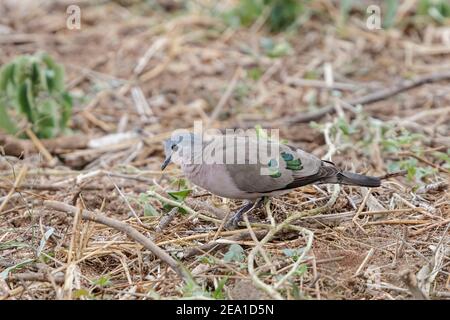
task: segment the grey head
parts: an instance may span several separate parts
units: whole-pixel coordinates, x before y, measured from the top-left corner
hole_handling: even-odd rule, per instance
[[[180,163],[183,159],[187,160],[191,160],[194,156],[194,152],[198,147],[202,148],[202,136],[191,132],[183,131],[178,132],[174,132],[170,138],[164,141],[164,145],[165,159],[161,166],[161,170],[164,170],[171,161],[178,163]]]

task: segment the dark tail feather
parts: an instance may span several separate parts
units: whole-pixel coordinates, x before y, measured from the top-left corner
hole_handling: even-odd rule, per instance
[[[353,185],[367,187],[378,187],[382,184],[380,179],[376,177],[368,176],[363,175],[344,171],[345,172],[340,172],[336,174],[336,182],[340,184],[349,185]]]

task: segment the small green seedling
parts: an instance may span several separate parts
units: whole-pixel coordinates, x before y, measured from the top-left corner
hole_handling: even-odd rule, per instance
[[[94,280],[90,281],[92,282],[92,285],[99,286],[97,287],[103,288],[108,286],[111,285],[110,277],[107,275],[103,275],[98,278]]]
[[[225,15],[225,19],[231,26],[239,26],[241,25],[248,26],[252,24],[263,15],[267,13],[267,25],[271,32],[279,32],[285,30],[294,25],[300,15],[304,13],[305,9],[305,1],[291,0],[243,0],[238,2],[237,6]]]
[[[29,55],[19,56],[9,63],[4,65],[0,69],[0,128],[10,134],[16,134],[20,130],[18,124],[24,121],[30,125],[33,132],[40,138],[50,138],[67,132],[67,124],[71,116],[73,103],[71,97],[64,87],[64,70],[62,65],[58,64],[46,53],[39,53],[33,56]]]
[[[417,6],[417,13],[420,15],[427,15],[435,20],[440,23],[445,23],[446,19],[450,17],[450,3],[446,0],[420,0]]]
[[[239,262],[241,262],[245,260],[244,250],[240,245],[236,244],[232,244],[229,249],[227,253],[225,254],[223,259],[226,263],[234,261]]]

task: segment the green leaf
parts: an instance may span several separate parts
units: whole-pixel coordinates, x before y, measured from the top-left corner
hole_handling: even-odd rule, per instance
[[[272,51],[275,46],[275,44],[272,38],[268,37],[263,37],[261,38],[260,39],[260,45],[262,49],[266,52]]]
[[[106,287],[110,285],[111,283],[110,279],[108,275],[104,275],[90,282],[94,285],[101,287]]]
[[[394,162],[390,162],[388,165],[388,171],[389,173],[399,171],[400,169],[400,163],[396,161]]]
[[[411,181],[413,181],[415,177],[416,173],[416,168],[414,167],[408,167],[407,170],[407,178]]]
[[[2,93],[6,94],[8,86],[8,84],[13,83],[14,79],[13,80],[15,65],[14,63],[10,63],[5,65],[0,69],[0,93]]]
[[[31,69],[32,57],[28,55],[22,55],[24,56],[20,56],[14,60],[15,65],[14,74],[14,81],[16,85],[20,85],[24,83],[25,81],[31,77],[32,67]]]
[[[416,169],[416,172],[415,176],[416,180],[420,181],[421,180],[425,177],[429,176],[437,172],[437,169],[430,167],[420,167]]]
[[[33,88],[40,89],[37,87],[39,87],[41,79],[40,70],[41,70],[37,61],[33,61],[31,64],[31,75],[30,77]]]
[[[231,17],[235,16],[241,25],[247,26],[253,23],[262,13],[264,9],[264,0],[243,0],[238,3],[240,4],[231,12]]]
[[[18,241],[16,241],[10,240],[12,241],[8,241],[0,243],[0,252],[1,250],[14,249],[26,248],[30,247],[30,245],[26,243]]]
[[[3,103],[0,100],[0,128],[4,129],[7,133],[11,134],[15,134],[18,130],[15,124],[11,119]]]
[[[340,117],[337,122],[337,125],[340,130],[347,136],[355,132],[356,131],[344,118]]]
[[[69,93],[65,92],[61,95],[62,97],[62,110],[60,126],[62,128],[66,128],[67,124],[70,119],[72,112],[73,105],[73,101],[72,97]]]
[[[395,21],[394,19],[395,19],[398,8],[398,0],[386,0],[387,6],[386,13],[383,21],[383,25],[385,28],[389,28],[393,26]]]
[[[346,23],[349,14],[353,4],[353,0],[342,0],[340,3],[340,22],[339,20],[340,25],[342,25]]]
[[[282,250],[282,251],[287,257],[292,258],[295,262],[298,258],[302,253],[304,249],[304,248],[293,249],[287,248],[285,249]]]
[[[302,276],[307,272],[308,268],[306,264],[300,264],[297,270],[296,270],[294,274],[298,276]]]
[[[144,204],[144,216],[153,216],[151,217],[159,216],[160,214],[154,207],[154,206],[149,203],[145,203],[147,204]]]
[[[197,259],[202,263],[210,265],[214,265],[216,264],[215,262],[215,258],[208,256],[202,256]]]
[[[51,56],[47,53],[44,52],[39,54],[41,60],[45,63],[48,68],[50,72],[46,73],[48,87],[50,92],[55,91],[64,91],[64,68],[60,65],[55,62]]]
[[[286,41],[284,41],[277,43],[274,42],[273,39],[266,37],[262,37],[260,40],[260,45],[266,55],[272,58],[275,58],[283,56],[288,54],[292,52],[292,48],[290,44]]]
[[[59,129],[58,126],[59,121],[58,104],[53,100],[47,100],[41,103],[41,109],[35,122],[36,130],[39,137],[44,138],[50,138],[57,135]]]
[[[19,109],[20,112],[24,114],[27,118],[29,122],[33,123],[34,122],[33,107],[33,99],[31,87],[29,78],[24,83],[20,84],[17,90],[17,98]]]
[[[36,256],[39,257],[47,242],[51,235],[53,234],[55,229],[52,227],[50,227],[44,234],[42,238],[41,239],[40,244],[36,252]]]
[[[319,75],[317,71],[315,70],[309,70],[305,73],[304,78],[306,79],[310,79],[312,80],[319,79]],[[313,120],[311,123],[315,123]]]
[[[168,194],[175,200],[180,202],[184,201],[187,196],[192,192],[192,189],[183,189],[185,190],[171,191],[167,191]]]
[[[85,289],[78,289],[73,292],[73,297],[76,298],[86,297],[91,298],[91,296],[87,290]]]
[[[27,259],[27,260],[20,262],[3,270],[0,274],[0,279],[2,279],[4,280],[8,278],[10,272],[14,270],[22,268],[22,267],[31,263],[35,261],[34,259]]]
[[[301,1],[295,0],[272,0],[267,2],[272,3],[272,6],[269,17],[269,21],[270,31],[274,32],[278,32],[283,30],[287,28],[293,24],[297,19],[298,15],[303,11],[303,6]]]
[[[225,293],[223,291],[224,286],[228,280],[228,277],[223,277],[219,282],[216,289],[214,291],[212,295],[213,298],[218,300],[222,300],[226,298],[225,295]]]
[[[55,72],[52,70],[45,70],[45,73],[44,71],[46,81],[45,82],[49,92],[50,92],[54,91],[56,87],[55,78]]]
[[[189,277],[185,282],[183,288],[182,286],[182,291],[183,297],[208,297],[210,296],[209,292],[205,291],[205,289],[199,286],[192,277]]]
[[[258,67],[255,67],[248,70],[247,73],[249,77],[250,78],[255,81],[258,81],[261,77],[263,75],[263,71],[262,69]]]
[[[283,255],[284,253],[287,257],[291,257],[298,256],[298,251],[296,249],[284,248],[286,249],[282,249]]]
[[[239,262],[245,261],[244,260],[245,256],[244,255],[244,250],[240,245],[236,244],[232,244],[229,249],[227,253],[225,254],[223,259],[226,263],[234,261]]]
[[[279,57],[284,56],[292,52],[292,48],[290,44],[287,42],[283,42],[276,44],[272,51],[267,52],[267,55],[272,58],[276,58]]]
[[[137,199],[137,203],[144,208],[144,216],[159,216],[160,214],[158,210],[149,202],[149,195],[145,194],[146,193],[141,193]]]
[[[439,152],[437,151],[432,153],[433,156],[442,161],[444,161],[443,167],[448,168],[450,168],[450,149],[446,151],[448,152],[447,153]]]

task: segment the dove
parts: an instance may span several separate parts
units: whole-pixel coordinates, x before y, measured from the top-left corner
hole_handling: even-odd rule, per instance
[[[363,175],[340,170],[334,163],[320,159],[312,154],[295,147],[278,141],[254,136],[224,135],[218,135],[205,139],[202,135],[189,132],[173,133],[171,138],[164,142],[165,159],[161,167],[163,171],[171,161],[180,166],[186,178],[194,184],[220,197],[244,200],[242,207],[237,210],[226,224],[227,229],[236,227],[243,214],[250,211],[260,205],[266,197],[283,195],[297,188],[312,184],[322,184],[326,183],[370,187],[380,187],[380,178]]]

